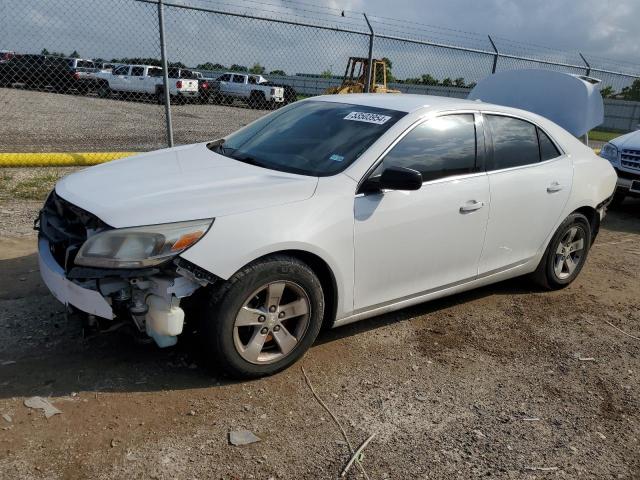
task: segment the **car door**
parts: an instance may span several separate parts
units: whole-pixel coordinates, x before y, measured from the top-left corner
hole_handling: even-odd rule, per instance
[[[230,85],[232,89],[233,94],[237,96],[248,96],[248,90],[245,86],[246,75],[239,75],[235,74],[232,79],[232,83]]]
[[[385,155],[372,174],[373,179],[389,166],[402,166],[422,172],[424,184],[417,191],[390,191],[356,194],[354,208],[355,285],[354,290],[354,309],[357,310],[432,291],[476,278],[488,216],[489,188],[487,176],[481,169],[484,147],[481,121],[471,113],[456,113],[433,118],[413,126]]]
[[[118,91],[126,91],[128,78],[130,67],[128,66],[119,66],[113,70],[113,77],[111,80],[111,89]]]
[[[485,130],[490,138],[486,166],[491,192],[491,204],[484,250],[480,263],[479,274],[487,274],[522,264],[535,256],[557,224],[570,194],[573,172],[571,160],[541,128],[523,119],[497,114],[484,114]]]
[[[132,66],[131,69],[126,85],[127,85],[127,91],[140,93],[144,92],[144,82],[146,77],[145,72],[145,67],[141,66]]]

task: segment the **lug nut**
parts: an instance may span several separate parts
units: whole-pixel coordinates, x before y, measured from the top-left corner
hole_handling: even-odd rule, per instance
[[[273,327],[273,331],[276,332],[278,332],[280,330],[280,326],[278,325],[277,325]]]
[[[263,328],[262,328],[260,332],[262,335],[266,335],[268,333],[268,329],[265,327]]]
[[[278,318],[283,318],[285,316],[285,312],[284,311],[281,311],[280,313],[279,311]]]
[[[264,322],[266,319],[266,317],[262,315],[261,314],[258,318],[259,323],[260,322]]]
[[[269,312],[273,313],[274,312],[276,311],[277,307],[274,305],[273,305],[269,307]]]

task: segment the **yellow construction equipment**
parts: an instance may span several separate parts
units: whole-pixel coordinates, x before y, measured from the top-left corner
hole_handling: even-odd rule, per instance
[[[366,91],[366,86],[369,67],[369,59],[365,57],[349,57],[342,84],[337,87],[331,87],[326,90],[324,94],[337,94],[362,93]],[[384,60],[372,59],[372,67],[370,93],[400,93],[399,90],[390,89],[387,87],[386,68],[386,63]]]

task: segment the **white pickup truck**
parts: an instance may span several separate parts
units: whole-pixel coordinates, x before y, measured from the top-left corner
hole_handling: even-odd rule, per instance
[[[229,103],[235,98],[244,99],[252,108],[260,108],[275,107],[276,105],[284,102],[284,89],[281,87],[262,85],[268,81],[260,75],[236,73],[226,73],[217,78],[218,90],[218,97],[222,102]]]
[[[104,98],[108,97],[113,93],[124,95],[151,95],[156,97],[159,103],[164,103],[163,69],[159,67],[146,65],[119,65],[111,71],[100,71],[95,74],[98,95]],[[177,68],[169,68],[169,92],[172,99],[176,99],[179,103],[189,98],[196,98],[198,94],[198,80],[193,78],[183,78],[182,70]]]

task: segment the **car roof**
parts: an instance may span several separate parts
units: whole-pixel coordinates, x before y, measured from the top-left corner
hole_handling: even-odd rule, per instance
[[[392,94],[371,93],[367,94],[326,95],[313,97],[312,100],[342,103],[382,108],[406,112],[412,112],[421,109],[431,108],[436,109],[454,108],[455,109],[479,109],[479,102],[485,107],[489,104],[476,101],[449,97],[413,94]]]

